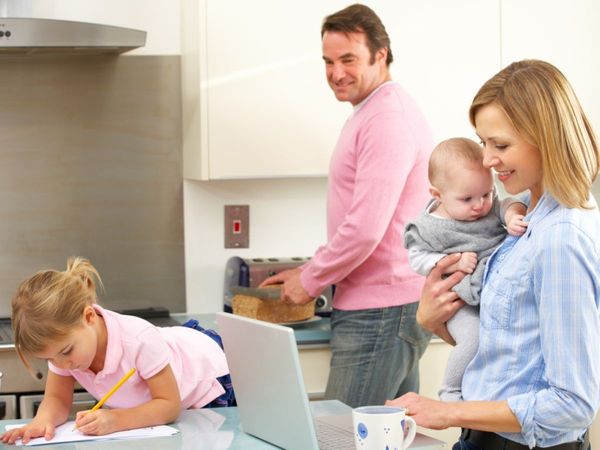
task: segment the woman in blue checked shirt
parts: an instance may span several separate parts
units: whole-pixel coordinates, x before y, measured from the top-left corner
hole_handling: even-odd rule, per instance
[[[485,165],[494,169],[509,195],[525,192],[527,232],[521,237],[509,236],[490,258],[486,269],[480,307],[480,340],[477,354],[467,368],[462,382],[463,402],[444,403],[410,393],[387,403],[406,407],[419,425],[435,429],[457,426],[463,428],[460,440],[454,445],[453,450],[496,450],[539,448],[562,449],[589,449],[586,431],[594,418],[600,402],[600,214],[590,189],[598,173],[600,156],[597,140],[572,88],[560,71],[550,64],[534,59],[511,64],[485,83],[475,97],[470,109],[470,119],[482,143]],[[442,280],[444,269],[456,261],[460,255],[450,255],[442,260],[427,279],[419,306],[418,319],[422,326],[451,342],[444,323],[464,304],[450,288],[462,278],[460,272]]]

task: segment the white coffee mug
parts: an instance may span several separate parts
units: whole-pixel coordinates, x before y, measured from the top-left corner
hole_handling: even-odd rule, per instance
[[[365,450],[403,450],[407,449],[414,439],[416,432],[416,422],[410,417],[406,416],[405,409],[388,406],[364,406],[353,409],[352,413],[354,429],[356,449]],[[405,436],[405,426],[406,424],[407,430]]]

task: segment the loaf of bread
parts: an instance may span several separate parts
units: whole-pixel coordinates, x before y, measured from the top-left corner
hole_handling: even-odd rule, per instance
[[[300,321],[312,318],[315,312],[315,299],[304,305],[297,305],[277,300],[264,300],[254,296],[236,295],[232,298],[232,303],[233,313],[243,316],[274,323],[287,323]]]

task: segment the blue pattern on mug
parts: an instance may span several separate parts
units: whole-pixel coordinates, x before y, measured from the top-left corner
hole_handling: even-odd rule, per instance
[[[364,423],[360,422],[357,427],[357,430],[359,435],[361,439],[365,439],[367,437],[368,433],[368,431],[366,426]]]

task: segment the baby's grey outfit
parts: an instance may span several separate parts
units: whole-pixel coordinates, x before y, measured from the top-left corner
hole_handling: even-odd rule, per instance
[[[432,199],[418,218],[405,226],[404,245],[409,251],[409,262],[414,271],[427,276],[439,259],[451,253],[473,252],[477,254],[477,265],[473,273],[465,276],[453,289],[467,304],[459,310],[447,323],[448,331],[457,343],[452,350],[449,357],[442,387],[438,394],[443,401],[458,401],[462,399],[461,389],[462,377],[467,365],[475,355],[478,347],[479,317],[479,299],[485,266],[490,255],[503,240],[507,232],[503,225],[503,214],[508,206],[518,200],[512,198],[501,201],[495,195],[492,209],[485,217],[471,222],[438,217],[428,213],[438,205],[437,200]]]

